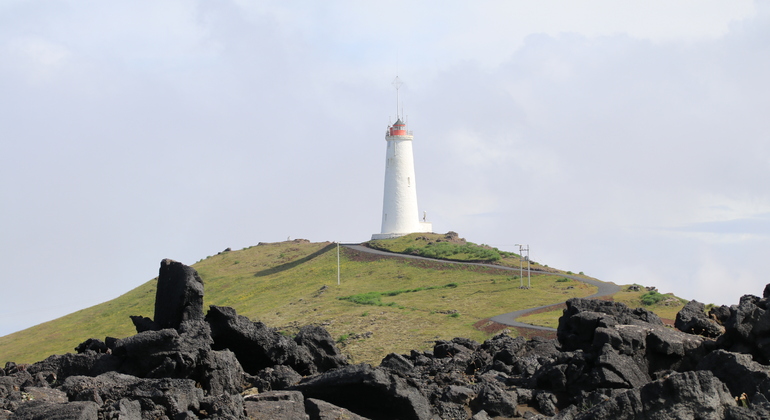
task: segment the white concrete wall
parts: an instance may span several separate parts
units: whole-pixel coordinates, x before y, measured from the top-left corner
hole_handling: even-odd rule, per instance
[[[429,223],[422,223],[417,203],[417,194],[412,144],[413,136],[409,135],[398,135],[394,136],[386,136],[387,143],[386,156],[386,165],[381,233],[373,235],[373,239],[380,239],[396,237],[415,232],[430,232],[432,227]]]

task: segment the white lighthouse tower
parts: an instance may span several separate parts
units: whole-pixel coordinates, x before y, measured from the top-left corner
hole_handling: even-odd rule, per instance
[[[397,92],[397,105],[396,122],[387,128],[385,139],[387,143],[386,154],[386,165],[381,233],[372,235],[372,239],[383,239],[394,238],[416,232],[432,232],[432,223],[427,222],[425,213],[420,221],[417,199],[413,152],[412,146],[413,136],[411,131],[407,131],[406,125],[398,114],[398,90],[402,84],[397,76],[393,83]]]

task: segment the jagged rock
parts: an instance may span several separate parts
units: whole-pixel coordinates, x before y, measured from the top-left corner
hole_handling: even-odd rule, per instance
[[[402,376],[406,376],[414,370],[414,366],[407,358],[402,355],[394,353],[390,353],[381,361],[380,366],[391,370],[398,373]]]
[[[343,366],[348,365],[347,357],[343,355],[336,345],[334,340],[327,330],[319,326],[314,326],[310,325],[301,327],[294,341],[300,346],[307,349],[311,356],[317,372],[323,372]]]
[[[361,364],[346,366],[305,379],[293,388],[300,391],[307,397],[320,399],[350,410],[357,414],[376,420],[397,419],[407,419],[424,420],[431,419],[433,415],[429,402],[419,389],[398,376],[391,373],[386,369],[373,369],[370,365]]]
[[[600,377],[599,375],[590,373],[593,367],[592,362],[592,356],[580,350],[579,351],[562,353],[559,357],[552,361],[545,364],[536,371],[532,376],[531,387],[535,387],[549,390],[553,392],[561,393],[576,394],[585,390],[592,390],[597,387],[596,382]]]
[[[147,331],[155,331],[163,329],[149,317],[137,316],[132,315],[130,318],[136,329],[137,333],[141,333]]]
[[[477,396],[477,393],[473,390],[467,387],[462,386],[450,385],[444,389],[441,398],[444,401],[451,402],[459,404],[467,404]]]
[[[79,402],[55,403],[40,401],[30,401],[21,405],[10,418],[12,420],[98,420],[98,405],[92,402]]]
[[[344,408],[339,407],[324,401],[312,398],[305,399],[305,408],[310,420],[339,420],[343,419],[348,420],[370,420],[358,415]]]
[[[434,356],[439,358],[454,357],[463,353],[471,353],[481,346],[475,341],[463,338],[455,338],[450,341],[440,340],[435,343],[433,351]]]
[[[723,305],[722,306],[716,307],[716,306],[711,308],[708,313],[709,318],[717,322],[718,324],[723,325],[728,321],[731,315],[731,308],[727,306]]]
[[[4,376],[7,375],[9,376],[25,370],[23,365],[18,365],[14,362],[8,361],[8,363],[7,361],[3,370],[4,372]]]
[[[515,397],[510,393],[504,390],[494,383],[485,383],[479,389],[477,397],[469,403],[472,409],[477,412],[483,410],[492,416],[513,417],[516,413],[517,402]]]
[[[153,376],[157,377],[163,375],[174,374],[178,376],[188,376],[195,366],[194,362],[198,352],[198,348],[187,348],[184,355],[182,351],[182,340],[177,330],[170,328],[157,331],[146,331],[118,341],[114,350],[113,355],[124,360],[120,370],[125,373],[139,377]]]
[[[572,298],[566,302],[567,307],[560,318],[557,330],[557,337],[563,350],[570,351],[579,349],[589,350],[594,340],[594,333],[597,328],[602,327],[606,328],[616,325],[636,325],[649,324],[663,326],[662,322],[658,316],[651,312],[641,308],[631,310],[624,303],[588,299]]]
[[[188,378],[196,375],[196,370],[201,363],[199,359],[210,350],[212,341],[208,324],[203,321],[185,321],[180,325],[179,330],[170,328],[157,331],[146,331],[118,341],[115,345],[112,354],[122,361],[119,371],[139,377],[153,377]]]
[[[284,336],[260,322],[252,322],[247,318],[237,314],[233,308],[225,307],[218,307],[212,305],[206,316],[206,320],[211,326],[215,349],[229,349],[234,353],[247,373],[254,375],[259,371],[267,367],[278,365],[288,365],[302,375],[308,375],[316,373],[318,369],[310,352],[305,346],[300,346],[292,339]]]
[[[752,395],[758,393],[770,399],[770,368],[753,361],[750,355],[734,353],[722,350],[717,350],[712,352],[701,360],[697,367],[698,370],[706,370],[711,372],[719,379],[726,384],[732,394],[738,396],[743,394]]]
[[[69,401],[66,394],[61,390],[44,387],[32,387],[26,386],[24,388],[25,398],[32,401],[40,401],[50,403],[65,403]]]
[[[270,391],[263,393],[249,396],[245,398],[245,409],[248,420],[296,420],[309,419],[309,417],[305,412],[305,405],[302,393],[294,391]]]
[[[514,365],[519,354],[527,343],[527,340],[522,337],[513,338],[506,334],[499,334],[490,339],[485,341],[480,347],[480,349],[485,351],[492,355],[494,361],[499,361],[510,366]]]
[[[30,365],[27,371],[31,374],[35,376],[39,374],[46,375],[52,374],[54,380],[63,381],[68,377],[77,375],[94,376],[118,369],[121,361],[109,354],[100,354],[93,351],[88,351],[81,354],[75,354],[69,353],[62,355],[54,355],[50,356],[44,360]]]
[[[647,350],[646,357],[649,362],[651,373],[673,370],[680,371],[694,369],[700,359],[715,347],[715,342],[700,337],[680,332],[670,328],[660,327],[651,327],[647,335]]]
[[[114,372],[109,372],[96,377],[74,376],[67,378],[61,389],[66,392],[70,401],[92,401],[100,406],[109,401],[118,401],[122,399],[137,400],[141,403],[143,412],[158,413],[171,417],[189,410],[197,410],[204,396],[202,390],[196,386],[195,381],[188,379],[143,379]]]
[[[124,398],[112,404],[102,408],[101,410],[104,414],[105,420],[142,420],[142,412],[141,403],[138,401],[134,401]]]
[[[651,382],[640,389],[631,389],[578,415],[576,420],[616,420],[657,419],[664,420],[722,418],[726,408],[736,405],[726,386],[708,371],[674,373],[667,378]]]
[[[737,306],[733,305],[730,309],[730,318],[724,323],[725,333],[720,336],[717,342],[719,348],[735,352],[752,354],[757,361],[764,364],[770,364],[770,311],[768,311],[768,298],[761,299],[752,295],[744,295]]]
[[[681,331],[688,333],[710,337],[717,337],[723,333],[725,329],[713,320],[708,318],[705,312],[705,305],[692,299],[676,314],[675,327]]]
[[[641,369],[637,363],[629,356],[620,354],[608,344],[605,344],[600,351],[595,363],[595,367],[593,373],[595,380],[593,384],[596,388],[638,388],[651,381],[649,374]]]
[[[534,397],[538,410],[543,414],[547,416],[552,416],[556,415],[558,411],[557,407],[558,401],[557,397],[553,393],[545,391],[537,391]]]
[[[200,412],[205,413],[210,418],[226,420],[238,420],[244,418],[245,407],[244,399],[239,395],[224,393],[216,395],[210,395],[203,398],[200,403]]]
[[[492,420],[491,416],[490,418],[487,412],[483,410],[481,410],[472,416],[471,420]]]
[[[25,383],[32,383],[33,379],[29,372],[23,371],[17,371],[14,373],[6,376],[0,377],[0,409],[15,411],[23,400],[23,395],[21,394],[21,390]]]
[[[299,383],[302,379],[302,376],[300,375],[289,366],[277,365],[272,367],[263,369],[255,375],[261,382],[253,382],[261,392],[275,390],[284,390]]]
[[[108,349],[107,345],[101,340],[95,338],[91,338],[79,344],[75,349],[78,354],[86,353],[84,352],[89,351],[93,351],[97,353],[106,353]]]
[[[196,270],[179,262],[164,258],[160,265],[156,295],[154,321],[159,328],[179,328],[183,321],[198,320],[204,320],[203,303],[204,290],[203,283]]]
[[[202,353],[200,358],[197,363],[200,366],[196,375],[203,389],[208,395],[231,394],[239,394],[243,389],[243,369],[234,354],[228,350],[221,351],[212,351]]]

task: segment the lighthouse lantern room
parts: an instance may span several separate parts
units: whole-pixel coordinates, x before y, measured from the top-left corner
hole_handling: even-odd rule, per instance
[[[385,139],[387,144],[386,151],[386,162],[383,207],[381,233],[372,235],[372,239],[383,239],[394,238],[416,232],[432,232],[432,223],[427,222],[425,212],[420,220],[417,202],[416,184],[412,144],[414,136],[407,129],[406,125],[398,114],[398,90],[402,84],[397,76],[393,83],[396,88],[397,96],[397,111],[396,122],[387,128]]]

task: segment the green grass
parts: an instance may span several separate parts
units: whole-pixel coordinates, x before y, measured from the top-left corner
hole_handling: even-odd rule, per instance
[[[237,251],[223,252],[194,264],[205,284],[204,305],[232,306],[241,314],[291,335],[302,325],[321,324],[335,337],[345,337],[340,343],[353,362],[378,363],[388,353],[430,348],[435,340],[461,336],[481,341],[490,335],[474,328],[476,322],[500,314],[528,307],[553,303],[594,293],[596,288],[579,282],[561,283],[562,276],[532,273],[532,289],[520,289],[511,272],[499,269],[377,256],[341,248],[341,284],[337,286],[337,261],[334,243],[289,242],[262,244]],[[6,362],[29,363],[44,359],[48,355],[72,352],[76,345],[88,338],[125,337],[136,333],[128,315],[153,316],[156,283],[153,279],[116,299],[16,333],[0,338],[0,366]],[[344,298],[354,296],[369,296],[383,305],[363,305]]]
[[[369,242],[369,246],[376,249],[392,252],[416,255],[432,258],[454,261],[487,263],[518,268],[522,265],[524,274],[526,276],[527,261],[522,262],[519,255],[512,252],[508,252],[483,244],[479,245],[461,239],[453,242],[448,239],[446,234],[426,233],[414,233],[394,239],[374,240]],[[537,270],[557,273],[562,271],[531,261],[531,268]]]

